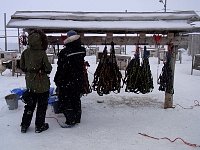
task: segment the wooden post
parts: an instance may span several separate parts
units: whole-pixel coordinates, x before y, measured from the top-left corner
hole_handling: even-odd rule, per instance
[[[15,74],[15,59],[13,57],[12,62],[12,76],[16,75]]]
[[[59,44],[57,42],[57,49],[58,55],[60,51],[59,50]]]
[[[176,54],[178,50],[178,46],[176,45],[175,45],[173,51],[172,52],[171,59],[170,63],[172,71],[172,80],[173,90],[174,88],[174,74],[175,68],[176,58]],[[165,92],[165,96],[164,109],[171,108],[173,107],[173,95],[174,94]]]
[[[164,109],[171,108],[172,108],[173,104],[173,94],[172,94],[165,92],[165,98]]]
[[[4,21],[5,35],[5,51],[9,50],[7,48],[7,34],[6,21],[6,13],[4,13]]]
[[[193,74],[194,62],[194,56],[192,56],[192,63],[191,72],[191,76]]]
[[[106,34],[107,38],[112,38],[113,37],[113,33],[108,33]]]
[[[159,50],[160,46],[157,44],[156,43],[155,48],[157,51],[158,64],[160,64],[160,51]]]
[[[20,55],[21,53],[21,49],[20,42],[20,38],[19,27],[18,29],[18,45]]]
[[[79,33],[81,39],[85,38],[84,37],[84,33]]]
[[[113,33],[108,33],[107,32],[106,37],[107,42],[109,42],[110,43],[113,39]],[[116,44],[116,43],[115,42],[115,44]]]

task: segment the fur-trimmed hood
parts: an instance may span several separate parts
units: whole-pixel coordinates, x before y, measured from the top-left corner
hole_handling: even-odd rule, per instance
[[[48,46],[48,40],[46,35],[42,30],[36,29],[34,29],[30,31],[28,38],[28,44],[31,50],[46,50]]]
[[[68,37],[64,40],[64,44],[67,44],[72,42],[80,38],[80,35],[75,35]]]

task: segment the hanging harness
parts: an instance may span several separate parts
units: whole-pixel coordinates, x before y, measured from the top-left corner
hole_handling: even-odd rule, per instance
[[[101,96],[103,96],[103,94],[108,94],[112,91],[118,93],[120,92],[122,75],[117,64],[114,48],[114,42],[111,42],[111,49],[110,56],[107,55],[107,46],[104,47],[103,54],[102,58],[101,58],[96,70],[94,74],[94,78],[92,87],[94,91],[98,91],[96,92]]]

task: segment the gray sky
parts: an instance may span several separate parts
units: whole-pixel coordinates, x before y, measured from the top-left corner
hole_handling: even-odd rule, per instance
[[[34,10],[45,10],[52,11],[50,10],[63,11],[120,11],[118,12],[126,10],[130,12],[143,12],[141,11],[148,12],[146,11],[155,12],[159,12],[164,11],[164,5],[157,0],[7,0],[3,0],[1,3],[0,16],[0,36],[5,34],[4,33],[4,13],[6,13],[7,19],[7,23],[10,19],[12,14],[13,14],[17,11]],[[200,0],[167,0],[167,11],[186,11],[191,10],[200,11]]]
[[[73,11],[126,11],[124,10],[133,11],[161,11],[163,8],[163,4],[158,1],[160,0],[27,0],[7,0],[2,2],[0,13],[8,13],[8,15],[13,14],[15,11],[20,10],[54,10]],[[167,0],[167,9],[168,11],[181,10],[200,10],[200,0]]]

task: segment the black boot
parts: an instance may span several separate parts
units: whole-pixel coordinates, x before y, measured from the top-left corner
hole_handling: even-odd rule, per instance
[[[76,123],[75,121],[76,117],[76,116],[73,110],[72,109],[68,109],[63,112],[63,113],[66,119],[66,120],[65,124],[72,125]]]
[[[40,133],[48,129],[49,128],[49,124],[48,123],[44,123],[41,127],[36,127],[35,129],[35,133]]]
[[[21,126],[21,133],[26,133],[28,128],[29,127],[23,126]]]
[[[80,123],[81,119],[81,117],[82,111],[80,109],[76,114],[75,122],[78,123]]]

